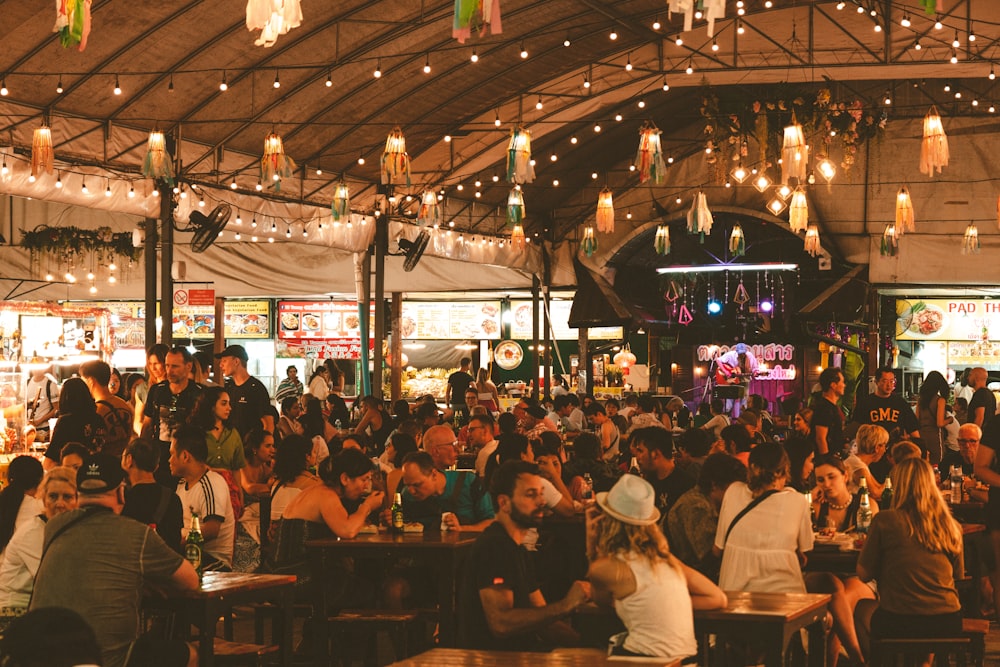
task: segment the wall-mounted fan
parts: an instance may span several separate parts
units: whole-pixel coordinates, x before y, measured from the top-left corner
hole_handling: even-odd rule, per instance
[[[198,211],[191,211],[189,218],[189,226],[181,231],[193,231],[194,235],[191,242],[192,252],[201,253],[207,250],[215,241],[218,237],[220,232],[224,229],[231,215],[231,207],[227,204],[221,204],[213,209],[206,215]]]
[[[405,256],[404,265],[404,271],[409,272],[415,268],[427,247],[430,237],[428,233],[424,231],[420,231],[416,239],[412,241],[402,238],[398,240],[399,247],[403,252]]]

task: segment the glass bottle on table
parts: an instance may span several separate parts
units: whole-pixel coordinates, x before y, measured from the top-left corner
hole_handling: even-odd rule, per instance
[[[856,517],[856,529],[858,533],[867,534],[871,524],[873,514],[870,503],[870,499],[867,486],[867,479],[862,477],[859,483],[859,495],[860,499]]]
[[[891,479],[891,477],[887,476],[885,482],[882,495],[879,504],[880,510],[884,510],[891,509],[893,494]]]
[[[398,492],[394,494],[394,499],[391,508],[391,531],[398,534],[402,534],[404,530],[404,517],[401,498],[401,493]]]
[[[185,541],[185,558],[190,562],[197,572],[200,582],[203,577],[203,559],[204,539],[200,529],[200,520],[197,513],[193,511],[191,519],[189,531]]]
[[[590,473],[584,473],[583,478],[583,487],[581,495],[584,502],[593,500],[594,496],[594,492],[593,481]]]
[[[958,504],[962,503],[964,475],[960,466],[952,466],[950,470],[949,480],[950,484],[950,500],[951,504]]]

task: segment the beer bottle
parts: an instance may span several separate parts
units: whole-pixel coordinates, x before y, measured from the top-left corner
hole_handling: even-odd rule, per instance
[[[886,510],[891,509],[891,507],[893,492],[891,481],[891,477],[886,477],[882,496],[879,504],[880,510]]]
[[[856,517],[856,528],[857,532],[867,534],[871,524],[873,514],[871,509],[866,478],[862,478],[859,482],[859,489],[860,499]]]
[[[628,469],[628,474],[636,475],[637,476],[641,476],[641,471],[637,461],[637,457],[633,456],[631,459],[630,465]]]
[[[185,543],[185,557],[190,562],[197,572],[200,581],[203,575],[203,556],[204,540],[200,528],[200,521],[197,513],[192,513],[190,528]]]
[[[394,495],[394,499],[391,508],[391,528],[394,533],[402,533],[404,529],[404,517],[402,505],[401,494],[397,492]]]

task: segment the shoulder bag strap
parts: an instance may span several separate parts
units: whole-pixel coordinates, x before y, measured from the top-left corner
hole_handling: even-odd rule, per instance
[[[735,526],[743,517],[760,504],[767,498],[779,492],[773,489],[764,492],[761,495],[754,499],[737,514],[732,521],[727,529],[723,543],[723,547],[727,541],[730,534]]]
[[[171,492],[168,488],[160,485],[161,495],[155,511],[154,511],[152,523],[159,527],[168,509],[170,501],[175,494],[175,492]]]

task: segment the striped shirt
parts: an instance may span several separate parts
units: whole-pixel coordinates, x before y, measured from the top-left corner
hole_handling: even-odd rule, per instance
[[[205,541],[204,551],[222,561],[228,566],[232,564],[235,536],[235,521],[228,484],[220,474],[208,469],[202,477],[189,488],[185,481],[181,480],[178,484],[176,492],[181,501],[184,514],[184,526],[189,529],[192,513],[196,511],[202,524],[208,520],[218,520],[222,521],[219,533],[214,539]]]

